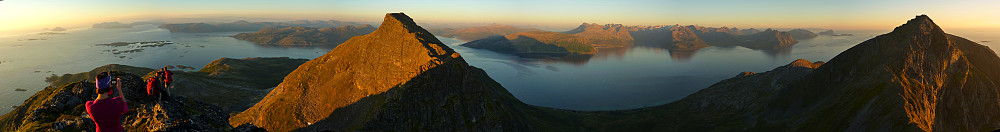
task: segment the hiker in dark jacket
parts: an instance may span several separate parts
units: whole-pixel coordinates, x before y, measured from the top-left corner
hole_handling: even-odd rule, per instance
[[[91,117],[95,124],[97,132],[121,132],[125,131],[121,123],[121,115],[126,113],[128,109],[127,103],[124,98],[124,94],[121,90],[121,86],[116,84],[115,88],[111,88],[111,76],[106,72],[97,74],[95,83],[96,91],[99,94],[96,100],[86,102],[86,111]],[[113,93],[113,89],[117,89],[119,97],[110,98]],[[117,83],[121,78],[115,78]]]
[[[159,83],[155,83],[159,86],[155,86],[159,88],[158,92],[159,92],[162,98],[166,99],[170,99],[169,92],[170,94],[170,87],[169,87],[172,82],[172,77],[173,73],[169,70],[167,70],[167,66],[156,71],[156,76],[154,77],[157,81]]]

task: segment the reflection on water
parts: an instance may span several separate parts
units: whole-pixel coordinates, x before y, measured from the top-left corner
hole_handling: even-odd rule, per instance
[[[867,35],[856,36],[825,36],[804,40],[790,48],[774,50],[754,50],[738,46],[726,47],[709,47],[696,50],[670,50],[661,48],[640,46],[626,47],[599,48],[599,52],[593,55],[570,55],[559,58],[527,59],[508,54],[503,54],[490,51],[459,46],[463,41],[448,38],[438,37],[442,41],[460,53],[472,65],[484,69],[490,76],[509,90],[517,98],[529,104],[550,107],[579,110],[609,110],[634,108],[658,105],[674,101],[711,85],[721,80],[732,77],[743,71],[763,72],[788,63],[800,58],[816,61],[827,61],[840,52],[873,36]]]
[[[672,60],[677,61],[685,62],[690,60],[697,52],[697,50],[668,50],[670,54]]]
[[[784,57],[788,57],[788,55],[792,52],[793,48],[780,48],[778,49],[769,49],[759,50],[761,51],[769,56],[773,58]]]
[[[0,38],[0,113],[5,113],[12,110],[12,105],[20,105],[24,100],[48,85],[43,78],[56,74],[75,73],[84,72],[106,64],[123,64],[135,66],[155,68],[162,67],[166,65],[183,65],[199,68],[218,58],[227,57],[231,58],[268,57],[315,58],[324,54],[332,48],[318,47],[284,47],[262,46],[229,37],[240,32],[204,33],[171,33],[164,29],[156,28],[157,25],[140,25],[133,28],[107,29],[83,29],[66,31],[65,34],[41,35],[29,35]],[[143,42],[145,41],[171,41],[175,43],[156,47],[143,47],[141,52],[123,52],[116,54],[105,50],[124,50],[113,47],[94,45],[118,42]],[[27,40],[27,39],[43,38],[46,40]],[[137,48],[125,46],[120,48],[131,49]],[[28,91],[13,91],[18,88]]]

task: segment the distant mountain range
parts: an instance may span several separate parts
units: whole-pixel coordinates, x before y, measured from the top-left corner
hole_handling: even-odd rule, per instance
[[[125,115],[123,124],[128,130],[149,131],[240,131],[259,127],[270,131],[990,131],[1000,129],[1000,79],[1000,57],[986,46],[946,33],[925,15],[917,16],[890,32],[865,41],[839,54],[828,62],[799,60],[763,73],[743,72],[669,104],[637,109],[610,111],[578,111],[532,106],[519,101],[502,86],[493,80],[481,69],[469,65],[460,55],[403,13],[389,13],[379,28],[370,34],[351,38],[323,56],[307,61],[286,75],[280,83],[251,108],[228,118],[228,124],[223,122],[226,118],[216,106],[183,98],[163,104],[154,104],[149,97],[139,96],[141,81],[127,81],[129,99],[132,113]],[[79,102],[93,98],[91,83],[77,82],[41,90],[15,110],[0,117],[0,131],[68,131],[88,128],[89,118],[81,113]],[[203,71],[221,70],[210,74],[228,74],[206,79],[226,80],[230,77],[242,78],[252,75],[231,73],[259,73],[235,68],[213,68],[210,64]],[[113,75],[133,80],[141,80],[140,76],[129,73],[144,73],[152,69],[110,65],[105,68],[124,70]],[[788,32],[765,30],[753,35],[792,37]],[[598,41],[602,39],[570,38],[566,41]],[[685,43],[698,43],[693,39],[670,39]],[[672,31],[684,34],[688,32],[674,26]],[[281,74],[249,76],[272,78]],[[571,34],[536,32],[556,36]],[[505,35],[485,39],[508,39]],[[765,39],[769,41],[785,41],[789,39]],[[524,39],[525,35],[520,35],[513,40]],[[248,83],[238,80],[232,83]]]
[[[230,119],[231,126],[250,123],[272,131],[318,131],[322,130],[345,131],[391,131],[412,130],[435,131],[744,131],[987,131],[1000,128],[1000,80],[990,79],[1000,77],[1000,71],[987,67],[1000,67],[1000,58],[985,46],[945,33],[926,16],[919,16],[887,34],[878,36],[843,52],[829,62],[811,62],[801,59],[765,73],[744,72],[670,104],[631,110],[609,111],[573,111],[531,106],[517,100],[480,70],[464,63],[460,55],[438,41],[403,14],[387,14],[385,23],[375,33],[354,38],[321,57],[308,62],[290,74],[288,78],[259,103],[252,108]],[[783,34],[788,37],[791,33],[768,30],[755,34]],[[485,39],[507,39],[497,37]]]
[[[755,29],[721,28],[704,27],[691,25],[687,26],[676,25],[670,26],[626,26],[619,24],[610,24],[602,25],[585,23],[572,30],[564,32],[535,31],[514,33],[503,35],[507,40],[498,39],[494,37],[469,42],[462,45],[467,47],[485,49],[503,53],[508,53],[523,56],[559,56],[569,54],[592,54],[597,52],[597,47],[616,47],[637,45],[659,47],[671,50],[694,50],[711,46],[741,46],[753,49],[764,50],[773,50],[788,48],[797,43],[796,39],[809,39],[817,36],[808,30],[797,29],[787,32],[772,30],[760,31]],[[540,47],[552,47],[543,45],[557,46],[559,48],[536,48]]]
[[[831,29],[832,30],[827,30],[816,34],[820,35],[824,35],[839,36],[853,36],[853,34],[839,34],[833,33],[835,32]]]
[[[250,22],[242,20],[229,23],[192,23],[170,24],[163,24],[158,27],[169,30],[171,32],[189,32],[193,33],[202,32],[222,32],[245,31],[255,31],[269,27],[282,27],[297,26],[317,28],[327,28],[351,25],[359,26],[364,24],[352,22],[347,22],[332,20],[323,21],[319,20],[302,20],[282,22]]]
[[[271,27],[262,29],[252,33],[240,33],[231,37],[238,39],[250,41],[256,44],[265,45],[290,46],[323,45],[330,45],[335,46],[346,41],[352,37],[357,36],[364,35],[372,32],[376,29],[370,25],[357,26],[349,25],[332,28],[316,28],[296,26],[297,27]]]
[[[438,36],[446,37],[455,38],[466,41],[470,41],[482,39],[492,36],[511,34],[521,32],[542,31],[537,29],[531,28],[518,28],[513,26],[505,25],[488,25],[490,26],[473,27],[457,29],[447,28],[434,29],[428,30],[432,33]]]

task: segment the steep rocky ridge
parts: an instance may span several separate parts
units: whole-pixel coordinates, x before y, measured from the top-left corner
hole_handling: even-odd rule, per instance
[[[908,130],[941,131],[988,131],[1000,128],[1000,89],[999,70],[990,67],[1000,67],[1000,59],[988,48],[963,38],[947,34],[928,17],[921,15],[896,28],[890,33],[881,35],[857,45],[836,56],[793,88],[781,94],[781,99],[788,102],[776,102],[769,105],[765,120],[778,123],[788,124],[792,130],[841,130],[845,131],[868,130],[887,130],[891,131]]]
[[[524,104],[518,101],[504,89],[487,77],[482,70],[468,65],[459,54],[446,46],[404,14],[400,13],[391,13],[386,15],[382,25],[373,33],[353,38],[324,55],[307,62],[291,73],[273,90],[262,100],[251,108],[231,118],[229,123],[238,125],[249,123],[273,131],[303,130],[307,131],[328,130],[340,131],[373,130],[400,131],[405,130],[448,131],[471,131],[502,130],[519,131],[530,130],[529,119],[515,110]]]

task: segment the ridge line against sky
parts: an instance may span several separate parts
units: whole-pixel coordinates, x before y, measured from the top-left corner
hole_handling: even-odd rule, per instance
[[[274,20],[334,20],[378,23],[385,12],[404,12],[423,23],[491,23],[517,25],[536,25],[563,28],[572,28],[584,22],[601,24],[614,23],[629,25],[698,25],[714,27],[765,28],[820,28],[865,30],[870,29],[889,29],[899,24],[898,20],[911,18],[916,15],[926,14],[932,17],[943,27],[956,28],[1000,28],[1000,1],[978,0],[956,1],[934,1],[924,0],[910,1],[888,0],[872,1],[862,0],[820,1],[783,0],[746,1],[742,0],[713,1],[693,0],[618,0],[614,1],[576,0],[535,1],[527,0],[481,1],[450,0],[428,1],[386,0],[340,1],[305,0],[297,1],[228,0],[216,1],[181,0],[164,1],[66,0],[2,0],[0,4],[0,21],[6,26],[0,27],[0,32],[20,30],[39,30],[43,28],[59,27],[88,26],[92,23],[114,21],[129,22],[158,19],[227,17],[268,18]]]

